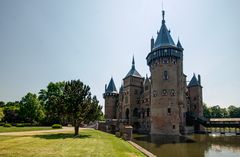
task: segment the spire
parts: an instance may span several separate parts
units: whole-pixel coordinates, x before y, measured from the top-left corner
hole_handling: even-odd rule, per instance
[[[116,87],[112,76],[111,79],[105,92],[108,93],[117,93]]]
[[[132,67],[136,68],[135,67],[135,63],[134,56],[133,54],[132,63]]]
[[[162,10],[162,24],[165,24],[165,18],[164,20],[165,16],[165,12],[166,11]]]
[[[179,38],[178,37],[177,47],[181,49],[183,49],[183,48],[180,42]]]
[[[133,55],[132,63],[132,67],[128,73],[125,78],[129,76],[141,77],[141,76],[137,71],[135,68],[135,62],[134,57]]]
[[[162,10],[162,24],[159,32],[157,33],[158,35],[155,42],[154,47],[153,49],[162,47],[163,46],[175,46],[175,44],[170,34],[170,32],[167,28],[165,22],[165,12],[166,11]]]

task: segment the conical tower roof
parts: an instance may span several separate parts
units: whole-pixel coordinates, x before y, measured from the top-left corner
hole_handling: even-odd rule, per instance
[[[113,79],[112,77],[107,87],[106,92],[107,93],[117,93],[117,90]]]
[[[164,17],[165,13],[166,12],[162,11],[162,15],[163,19],[162,18],[162,23],[159,33],[158,31],[158,35],[153,48],[154,49],[164,46],[175,46],[175,44],[170,34],[170,32],[167,28],[166,26]]]
[[[135,68],[135,61],[133,56],[132,64],[132,68],[130,70],[127,74],[125,78],[129,77],[130,76],[138,77],[142,78],[142,77]]]
[[[199,84],[199,82],[196,77],[195,74],[194,74],[190,82],[189,81],[188,87],[198,86],[202,86]]]

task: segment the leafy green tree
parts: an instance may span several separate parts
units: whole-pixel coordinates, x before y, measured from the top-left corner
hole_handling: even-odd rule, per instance
[[[5,102],[1,101],[0,102],[0,107],[4,107],[5,106]]]
[[[0,107],[0,123],[2,121],[4,117],[3,108]]]
[[[90,108],[88,112],[88,115],[90,116],[87,117],[85,122],[88,122],[86,123],[97,120],[102,120],[104,116],[103,115],[102,110],[102,106],[99,105],[99,101],[98,101],[96,96],[93,96],[93,97],[89,103]]]
[[[4,116],[2,121],[8,122],[11,123],[20,122],[21,120],[21,118],[19,116],[19,102],[17,101],[15,102],[9,102],[4,106],[3,111]]]
[[[21,117],[25,120],[24,121],[33,123],[34,122],[38,122],[42,119],[43,119],[45,115],[44,114],[42,106],[41,107],[40,102],[36,94],[28,93],[27,95],[23,97],[20,103],[20,108],[19,112]]]
[[[46,118],[49,124],[50,123],[58,123],[63,124],[66,119],[65,107],[63,98],[64,98],[63,94],[65,83],[66,82],[62,82],[52,83],[53,82],[49,83],[46,90],[42,89],[39,93],[39,99],[41,102],[41,103],[45,110]]]
[[[72,122],[75,130],[75,135],[78,135],[79,133],[79,127],[81,123],[85,121],[88,115],[89,109],[90,111],[89,101],[91,98],[90,87],[86,85],[85,85],[79,80],[71,80],[73,81],[68,81],[65,86],[64,93],[66,107],[69,118]]]
[[[73,81],[68,81],[65,86],[64,93],[64,99],[66,107],[66,110],[70,120],[72,121],[74,128],[75,132],[75,136],[79,134],[79,128],[80,124],[85,123],[96,120],[97,119],[101,116],[101,108],[98,103],[99,103],[96,97],[91,98],[90,87],[84,84],[79,80],[71,80]]]
[[[203,103],[203,114],[205,118],[211,118],[211,110],[208,106],[207,108],[207,104],[205,103]]]
[[[240,118],[240,107],[236,107],[232,105],[228,107],[229,117],[234,118]]]

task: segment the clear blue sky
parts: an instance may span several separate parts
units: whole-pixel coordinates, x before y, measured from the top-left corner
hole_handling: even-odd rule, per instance
[[[132,56],[134,53],[137,71],[143,76],[150,73],[145,59],[150,50],[150,40],[152,36],[156,38],[156,33],[161,25],[161,18],[162,0],[156,0],[75,0],[0,0],[0,100],[7,101],[19,100],[28,92],[38,93],[40,89],[46,88],[48,83],[52,82],[75,79],[79,79],[90,86],[93,94],[97,96],[103,106],[104,102],[102,96],[105,83],[109,82],[112,75],[118,88],[120,87],[122,79],[130,69]],[[239,64],[240,52],[239,48],[240,40],[240,0],[165,0],[164,4],[166,23],[171,30],[171,34],[176,43],[178,35],[184,48],[184,73],[188,75],[187,80],[191,79],[193,72],[202,76],[204,102],[210,105],[219,105],[223,107],[230,105],[240,106],[240,68]]]

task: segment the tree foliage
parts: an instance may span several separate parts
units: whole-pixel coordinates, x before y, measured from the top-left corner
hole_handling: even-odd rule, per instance
[[[38,122],[42,119],[43,119],[45,115],[44,114],[42,106],[41,107],[40,102],[36,94],[28,93],[27,95],[23,97],[20,103],[20,108],[19,113],[21,118],[22,117],[25,122],[29,122],[33,123],[34,122]]]
[[[232,105],[227,108],[222,108],[218,105],[210,107],[208,107],[204,102],[203,109],[204,117],[209,118],[240,118],[240,107],[238,107],[232,106]]]
[[[51,83],[53,82],[49,83],[46,90],[44,89],[40,90],[39,95],[39,99],[41,102],[41,103],[45,110],[46,118],[46,122],[52,124],[57,123],[64,124],[65,120],[66,122],[66,117],[64,101],[63,98],[64,98],[63,93],[65,85],[65,82],[63,82]]]

